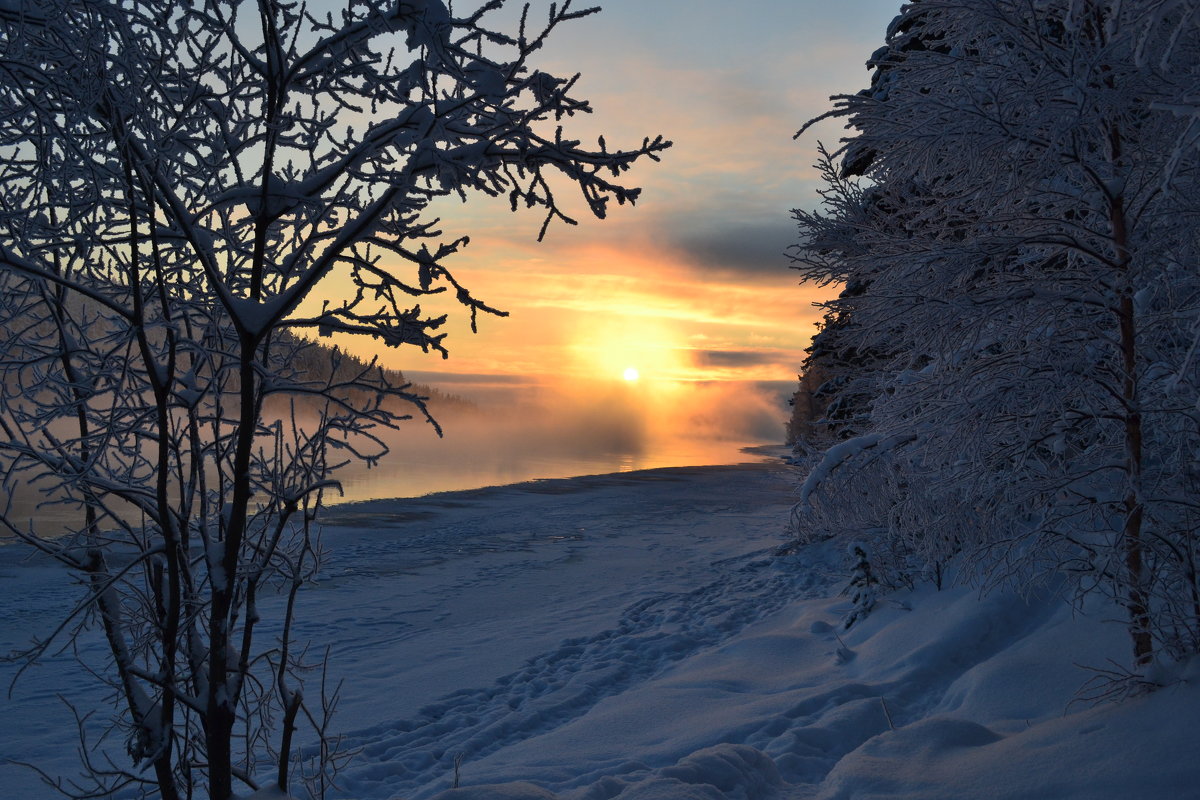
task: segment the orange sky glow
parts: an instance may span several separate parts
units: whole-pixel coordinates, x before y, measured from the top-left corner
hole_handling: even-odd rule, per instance
[[[506,200],[480,196],[438,203],[446,237],[469,235],[472,243],[446,265],[475,296],[510,313],[509,318],[479,317],[479,334],[471,334],[467,317],[453,302],[423,302],[423,309],[447,313],[449,359],[408,349],[376,354],[369,343],[341,342],[359,355],[379,355],[383,364],[455,393],[472,382],[515,377],[539,383],[594,381],[633,384],[642,387],[727,382],[793,382],[820,315],[812,304],[835,290],[800,286],[783,251],[795,240],[790,208],[817,206],[814,160],[818,138],[832,145],[844,134],[837,123],[824,125],[797,142],[791,138],[803,122],[827,110],[831,93],[858,91],[869,79],[863,63],[880,42],[898,3],[860,0],[832,11],[813,0],[752,2],[736,9],[708,0],[613,1],[602,12],[566,28],[545,48],[541,66],[559,74],[583,73],[576,93],[591,100],[595,114],[565,123],[565,133],[587,141],[603,132],[611,148],[661,134],[676,143],[660,163],[640,162],[624,179],[645,190],[636,207],[613,208],[608,220],[595,220],[575,205],[579,226],[552,225],[543,243],[536,241],[540,215],[510,211]],[[639,380],[627,383],[624,372],[636,368]]]

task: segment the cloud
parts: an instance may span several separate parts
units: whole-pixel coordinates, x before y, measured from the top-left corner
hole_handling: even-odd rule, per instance
[[[699,367],[706,368],[739,368],[778,363],[781,354],[777,352],[754,350],[695,350],[692,355],[694,364]]]
[[[753,276],[786,276],[789,261],[784,252],[797,241],[795,230],[781,215],[780,221],[744,222],[733,221],[696,230],[692,225],[686,225],[675,232],[675,246],[686,260],[696,265],[730,273],[747,274]]]

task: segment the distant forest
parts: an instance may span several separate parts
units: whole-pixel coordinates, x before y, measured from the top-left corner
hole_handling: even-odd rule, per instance
[[[337,345],[332,345],[319,341],[306,341],[302,347],[297,348],[291,362],[297,373],[304,375],[306,379],[324,384],[350,380],[354,376],[375,368],[390,384],[398,386],[408,383],[402,371],[371,365],[368,361],[343,350]],[[425,384],[411,383],[406,391],[410,394],[425,398],[430,411],[436,416],[438,412],[457,412],[478,410],[474,402]]]

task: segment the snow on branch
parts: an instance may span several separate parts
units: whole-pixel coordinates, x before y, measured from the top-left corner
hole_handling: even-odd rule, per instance
[[[811,497],[834,472],[848,462],[868,452],[877,457],[891,450],[916,440],[916,436],[912,434],[895,434],[888,436],[881,433],[870,433],[851,438],[832,446],[825,451],[820,461],[812,468],[799,490],[800,505],[808,505],[811,501]]]

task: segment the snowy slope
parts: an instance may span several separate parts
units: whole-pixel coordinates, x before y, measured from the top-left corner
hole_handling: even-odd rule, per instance
[[[1200,798],[1200,677],[1182,669],[1183,682],[1118,705],[1068,704],[1089,673],[1074,665],[1125,659],[1126,639],[1100,605],[1078,615],[1050,595],[1026,600],[999,593],[981,599],[970,589],[893,594],[863,622],[838,636],[846,610],[844,550],[831,544],[780,557],[796,476],[777,462],[735,467],[676,469],[555,481],[334,508],[325,536],[330,552],[321,584],[306,592],[303,635],[332,646],[332,672],[347,678],[337,723],[360,754],[342,776],[342,797],[362,800],[502,798],[584,800],[767,798]],[[69,732],[54,735],[49,692],[76,684],[66,659],[48,662],[6,702],[0,752],[70,770],[73,744]],[[46,613],[49,591],[26,600],[48,578],[41,567],[16,564],[10,548],[0,548],[0,598],[10,610],[0,631],[6,645]],[[21,788],[23,797],[50,796],[16,767],[0,767],[0,786]],[[462,788],[451,790],[457,757]]]

